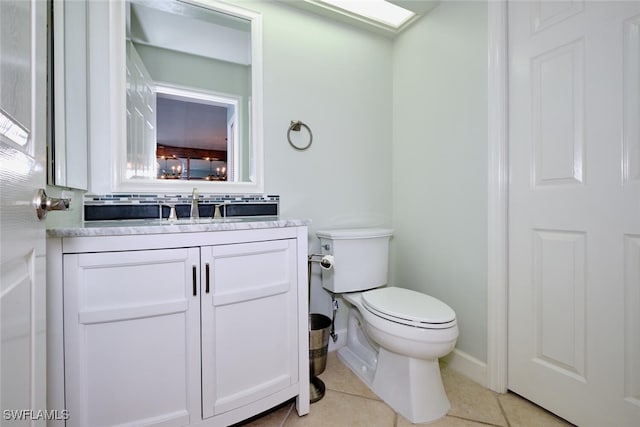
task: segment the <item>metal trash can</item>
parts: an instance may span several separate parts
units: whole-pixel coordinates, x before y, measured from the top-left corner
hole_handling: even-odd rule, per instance
[[[310,402],[313,403],[319,400],[324,396],[325,390],[325,385],[317,376],[324,372],[326,365],[331,323],[331,319],[324,315],[312,312],[309,316],[309,360],[310,382]]]

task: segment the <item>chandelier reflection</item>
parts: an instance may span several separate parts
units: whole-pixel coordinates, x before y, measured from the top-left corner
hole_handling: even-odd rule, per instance
[[[219,181],[227,179],[226,172],[226,167],[224,166],[220,167],[216,167],[215,174],[213,170],[213,161],[217,159],[208,158],[203,159],[209,161],[209,174],[205,178],[205,180],[212,181]]]
[[[161,156],[161,160],[164,160],[164,166],[159,177],[161,179],[180,179],[182,175],[183,169],[182,164],[180,159],[177,159],[175,155],[170,157],[165,156]],[[169,160],[173,163],[169,166]]]

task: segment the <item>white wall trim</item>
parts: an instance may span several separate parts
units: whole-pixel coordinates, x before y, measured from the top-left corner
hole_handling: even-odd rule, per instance
[[[487,364],[460,350],[456,348],[448,355],[440,360],[445,363],[448,368],[460,373],[484,387],[488,387],[487,381],[488,377],[487,372]]]
[[[492,390],[502,393],[507,391],[507,369],[508,273],[508,183],[509,179],[508,160],[508,87],[507,4],[505,0],[488,2],[488,268],[487,272],[488,294],[488,328],[487,345],[488,349],[486,371],[486,386]]]

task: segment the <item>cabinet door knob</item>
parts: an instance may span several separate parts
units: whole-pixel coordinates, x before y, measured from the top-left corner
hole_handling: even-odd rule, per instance
[[[205,266],[205,283],[206,281],[205,288],[205,292],[208,294],[210,290],[210,267],[209,263],[206,263]]]
[[[192,267],[193,289],[193,296],[197,296],[197,268],[194,264]]]

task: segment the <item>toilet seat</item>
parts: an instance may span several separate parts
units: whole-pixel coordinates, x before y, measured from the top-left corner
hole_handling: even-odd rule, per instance
[[[393,287],[387,287],[370,290],[362,293],[362,302],[364,307],[373,314],[394,322],[425,329],[444,329],[454,327],[456,323],[455,312],[447,305],[441,301],[428,295],[408,289]]]

